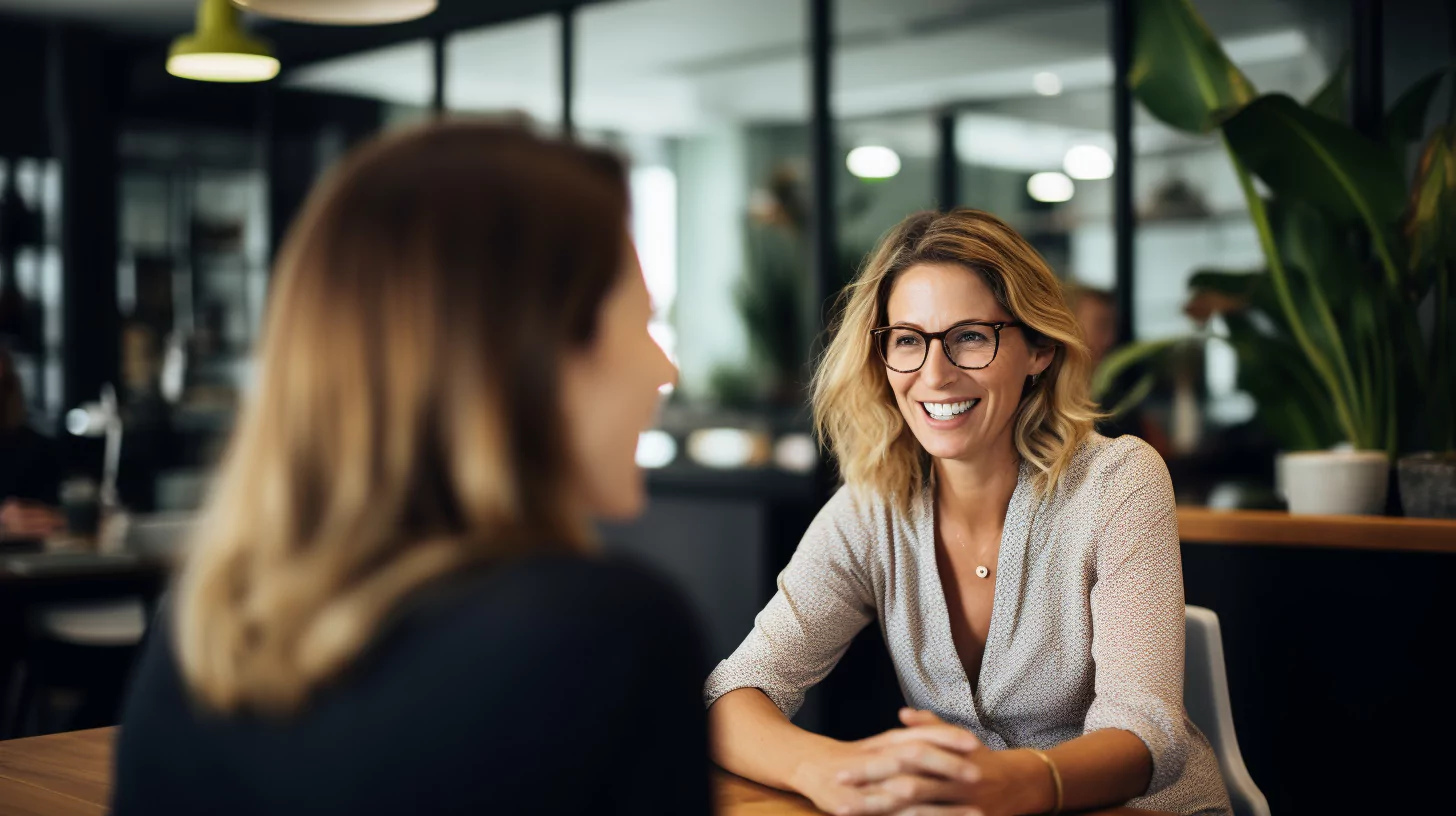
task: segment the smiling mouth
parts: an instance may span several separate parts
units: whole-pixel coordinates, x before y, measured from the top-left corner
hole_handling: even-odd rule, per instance
[[[930,418],[944,421],[968,412],[978,404],[981,400],[977,398],[958,402],[946,403],[939,403],[921,402],[922,408]]]

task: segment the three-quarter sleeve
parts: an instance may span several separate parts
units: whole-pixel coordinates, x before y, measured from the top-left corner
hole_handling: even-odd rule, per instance
[[[1184,642],[1184,600],[1176,507],[1167,468],[1149,449],[1111,476],[1131,489],[1111,492],[1106,525],[1097,539],[1096,578],[1090,594],[1093,635],[1091,651],[1095,666],[1095,698],[1085,718],[1084,733],[1110,728],[1129,730],[1145,743],[1152,757],[1153,771],[1147,795],[1158,792],[1181,777],[1192,745],[1183,708]]]
[[[722,695],[740,688],[759,688],[790,718],[802,706],[806,691],[824,679],[839,661],[853,638],[876,614],[867,563],[872,538],[848,488],[841,489],[818,514],[806,532],[788,566],[779,574],[776,593],[755,619],[755,625],[741,645],[710,674],[703,693],[709,707]]]

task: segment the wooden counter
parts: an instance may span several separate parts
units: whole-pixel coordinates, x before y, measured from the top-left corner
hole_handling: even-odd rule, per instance
[[[1374,516],[1297,516],[1281,511],[1253,510],[1215,510],[1204,507],[1180,506],[1178,510],[1181,541],[1186,544],[1223,544],[1262,545],[1348,549],[1400,552],[1431,552],[1456,554],[1456,521]]]

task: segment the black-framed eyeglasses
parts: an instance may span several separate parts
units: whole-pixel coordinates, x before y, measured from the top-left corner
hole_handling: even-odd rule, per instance
[[[926,332],[906,326],[891,326],[872,329],[870,333],[885,364],[890,370],[900,373],[912,373],[919,370],[926,362],[931,340],[939,340],[944,352],[953,365],[963,369],[976,370],[985,368],[993,362],[999,349],[1000,332],[1003,328],[1024,327],[1021,323],[1013,321],[988,322],[984,321],[964,321],[939,332]]]

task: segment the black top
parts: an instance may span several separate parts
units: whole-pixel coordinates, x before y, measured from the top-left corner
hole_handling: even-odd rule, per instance
[[[0,431],[0,503],[12,498],[30,500],[54,506],[58,504],[58,493],[63,471],[59,447],[54,441],[26,427],[9,432]]]
[[[638,566],[618,560],[542,557],[452,579],[414,601],[340,680],[322,689],[289,721],[205,713],[190,703],[175,661],[168,624],[158,626],[145,651],[126,704],[117,752],[113,816],[180,814],[295,814],[313,816],[428,814],[709,813],[711,809],[706,721],[700,690],[706,667],[701,639],[687,605],[666,582]]]

